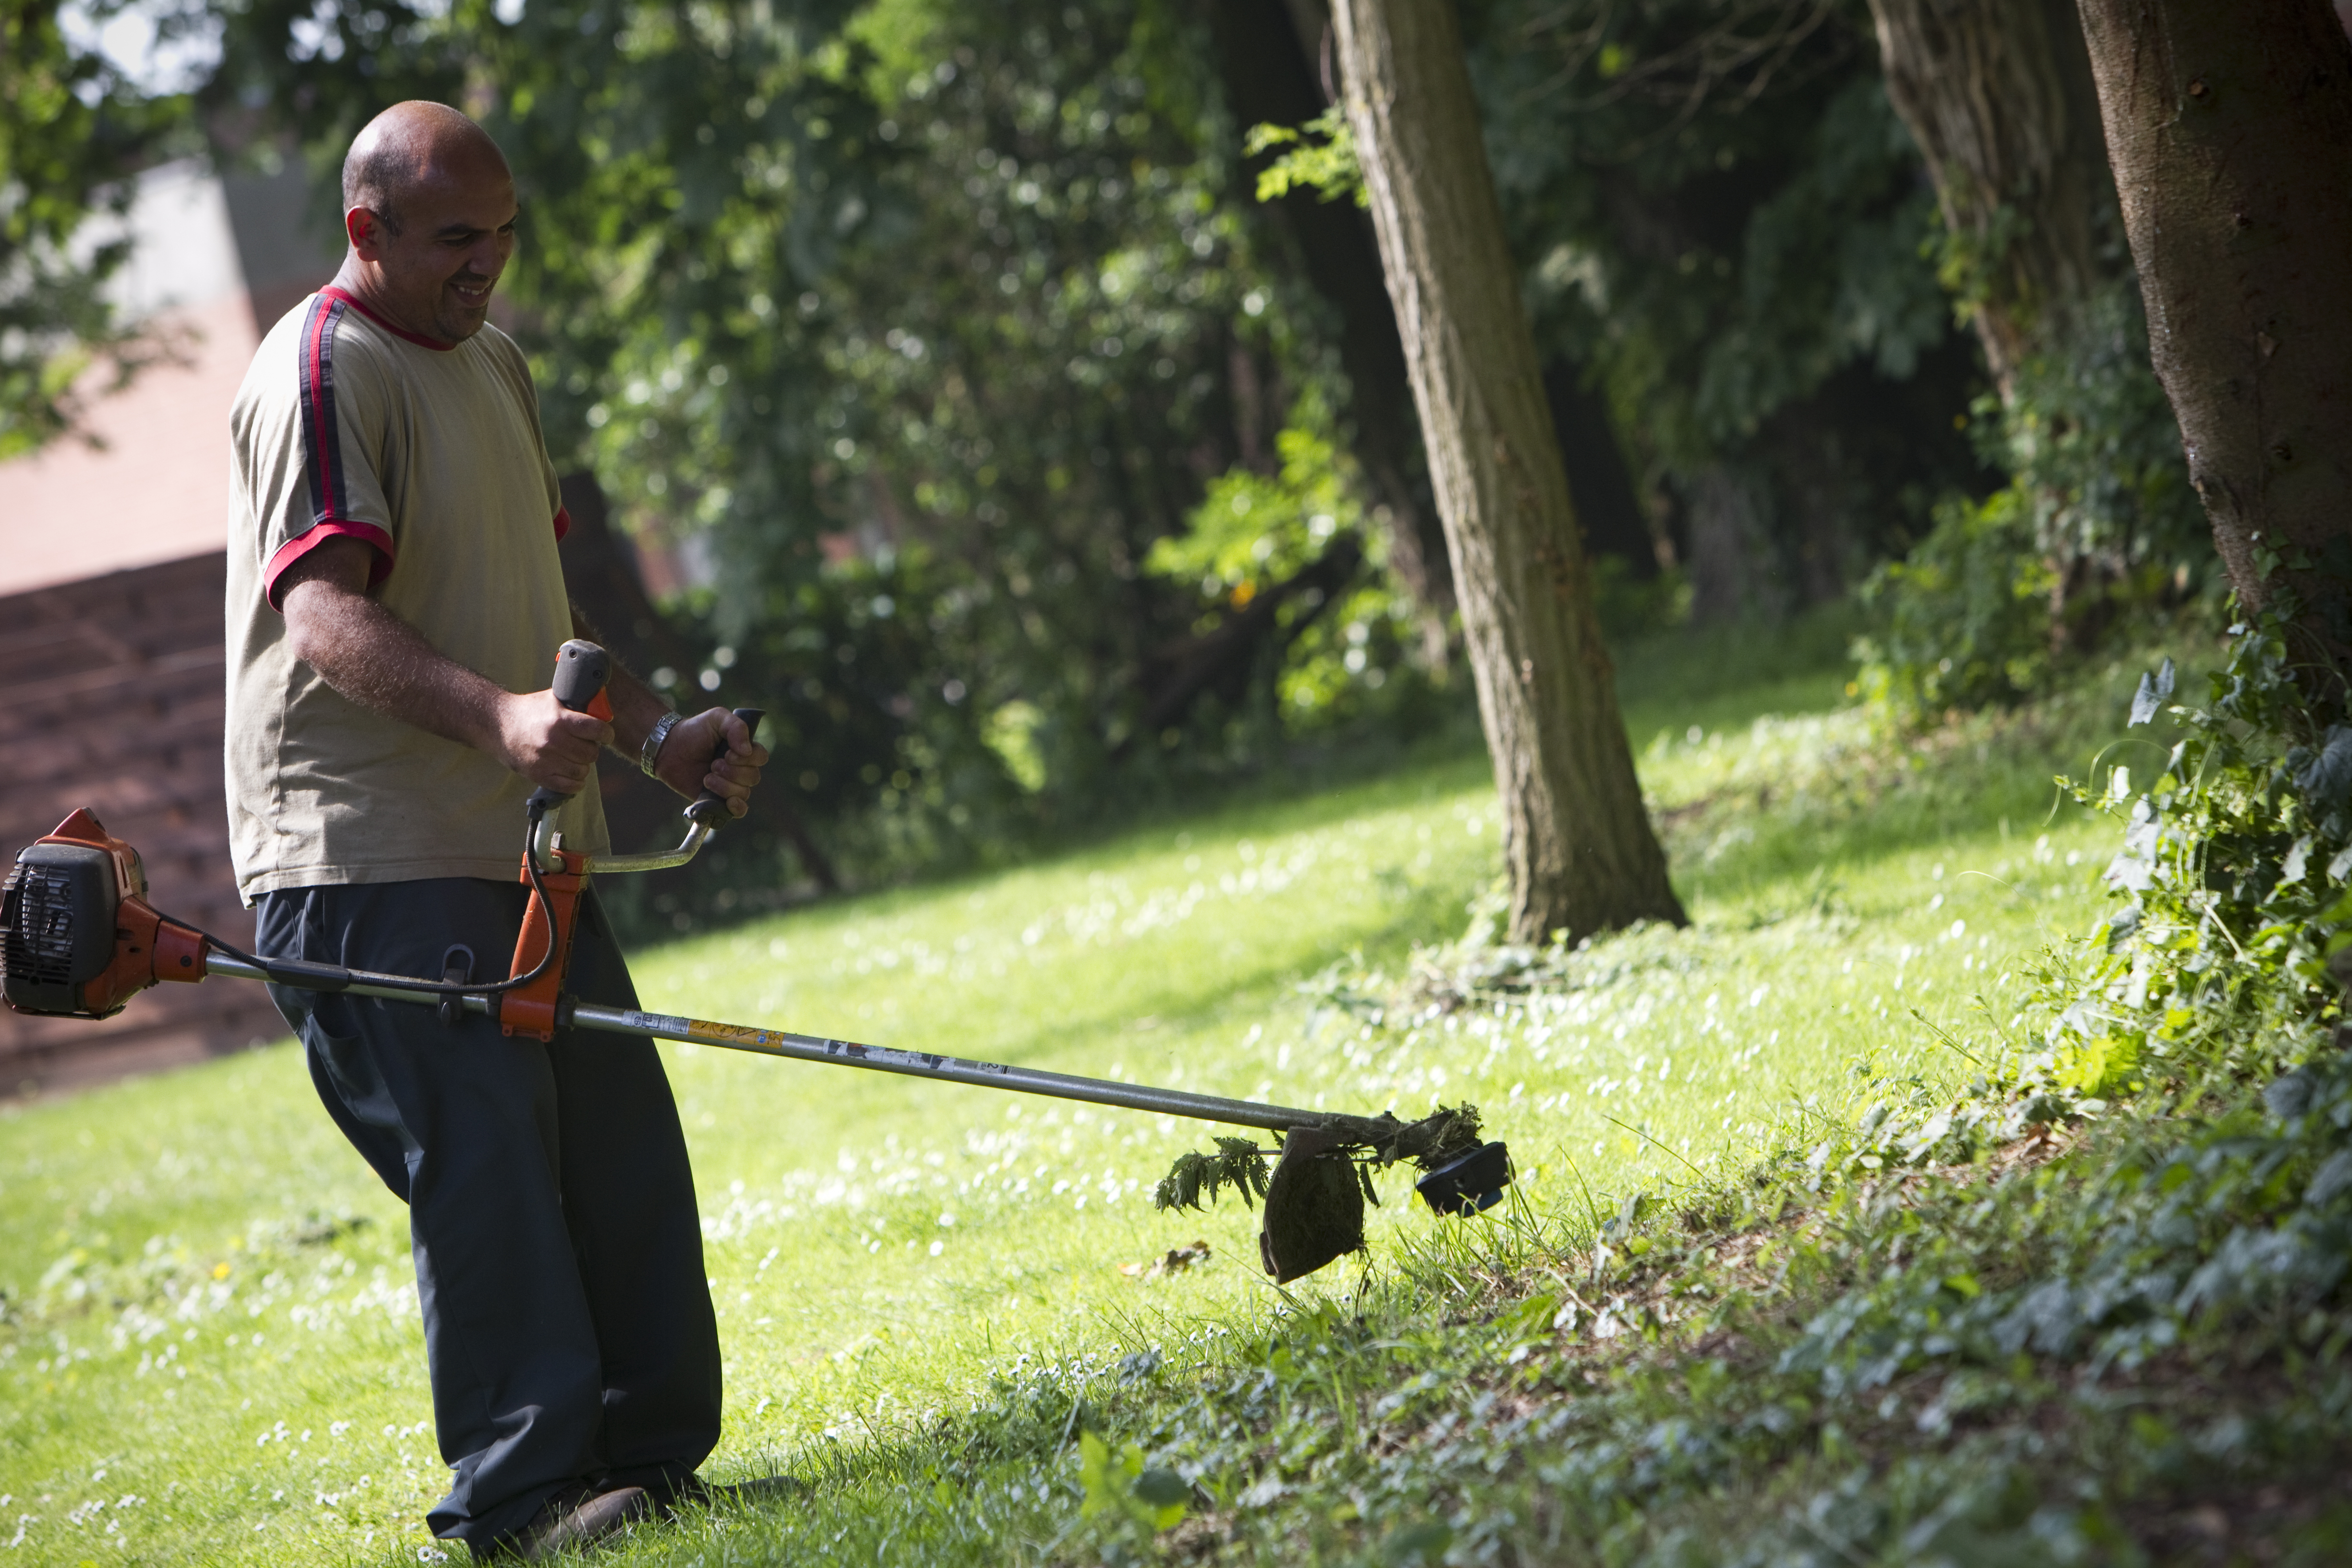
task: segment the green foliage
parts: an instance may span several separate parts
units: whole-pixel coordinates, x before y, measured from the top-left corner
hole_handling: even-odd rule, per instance
[[[1269,684],[1276,721],[1287,733],[1308,733],[1390,710],[1419,679],[1417,607],[1386,566],[1389,530],[1368,526],[1362,482],[1352,459],[1338,445],[1320,397],[1306,396],[1275,440],[1279,465],[1271,474],[1239,464],[1211,483],[1182,532],[1156,541],[1145,561],[1148,571],[1197,595],[1196,632],[1208,632],[1224,612],[1243,610],[1265,590],[1299,572],[1344,539],[1363,553],[1373,569],[1352,579],[1331,602],[1318,589],[1283,604],[1276,612],[1276,668]]]
[[[1989,455],[2014,476],[2013,482],[2032,500],[2037,544],[2049,555],[2082,578],[2071,598],[2101,590],[2126,603],[2146,603],[2168,586],[2178,593],[2211,590],[2221,581],[2202,509],[2189,484],[2177,422],[2149,364],[2146,320],[2137,279],[2126,277],[2090,300],[2060,342],[2022,366],[2005,418],[1993,425],[1994,404],[1979,404],[1979,427],[2000,432],[2001,448]],[[2078,624],[2090,612],[2069,606]]]
[[[2326,962],[2352,941],[2352,728],[2315,724],[2291,663],[2279,607],[2233,627],[2233,650],[2202,705],[2172,704],[2172,663],[2143,679],[2130,719],[2137,727],[2165,714],[2183,733],[2147,771],[2150,781],[2137,788],[2128,765],[2073,789],[2076,798],[2106,813],[2122,827],[2122,846],[2105,873],[2117,906],[2100,931],[2076,950],[2074,967],[2053,977],[2053,995],[2065,1004],[2052,1028],[2052,1043],[2119,1069],[2104,1076],[2175,1084],[2177,1093],[2200,1090],[2211,1079],[2265,1074],[2297,1054],[2340,1014],[2339,983]]]
[[[1937,503],[1933,530],[1902,559],[1882,566],[1864,585],[1858,597],[1873,614],[1874,628],[1854,644],[1864,697],[1902,724],[1914,725],[1948,711],[2011,702],[2043,689],[2050,667],[2050,572],[2036,545],[2026,494],[2013,486],[1979,502],[1956,494]]]
[[[1211,1155],[1190,1150],[1180,1155],[1154,1189],[1153,1204],[1156,1210],[1201,1209],[1226,1185],[1233,1186],[1250,1208],[1265,1194],[1269,1177],[1265,1153],[1252,1138],[1215,1138],[1216,1152]]]
[[[129,255],[125,237],[93,238],[86,225],[126,213],[135,188],[131,178],[183,124],[187,104],[178,98],[149,99],[126,81],[101,56],[68,41],[56,0],[32,0],[0,8],[0,460],[75,431],[89,399],[120,388],[169,347],[117,318],[103,286]],[[87,21],[111,16],[116,6],[91,6]]]
[[[1204,600],[1246,605],[1259,589],[1306,566],[1341,531],[1360,528],[1362,517],[1349,463],[1335,447],[1317,410],[1286,427],[1277,437],[1278,470],[1271,476],[1238,466],[1212,483],[1199,506],[1189,515],[1187,531],[1155,542],[1146,563],[1151,571],[1178,581],[1198,581]]]
[[[1785,571],[1808,550],[1828,552],[1833,579],[1898,534],[1937,490],[1967,479],[1968,458],[1948,425],[1966,398],[1944,364],[1950,310],[1921,248],[1934,212],[1910,138],[1885,99],[1864,13],[1826,5],[1719,5],[1705,0],[1638,6],[1528,0],[1487,9],[1472,47],[1489,151],[1514,247],[1529,269],[1529,300],[1540,343],[1584,366],[1606,392],[1621,440],[1642,479],[1685,500],[1712,465],[1736,464],[1762,477],[1778,535],[1751,542],[1760,576]],[[1829,428],[1843,433],[1835,451],[1821,445]]]
[[[1276,201],[1295,188],[1317,190],[1325,202],[1350,196],[1358,207],[1369,207],[1369,197],[1343,105],[1335,103],[1316,118],[1297,128],[1265,123],[1253,127],[1244,139],[1243,152],[1253,157],[1279,147],[1286,149],[1260,170],[1255,195],[1260,202]]]
[[[1171,1527],[1184,1518],[1192,1489],[1178,1473],[1164,1467],[1147,1466],[1140,1446],[1128,1441],[1115,1454],[1100,1436],[1088,1430],[1079,1436],[1080,1484],[1084,1494],[1080,1508],[1082,1518],[1121,1521],[1148,1533]]]
[[[1882,567],[1863,589],[1876,625],[1856,648],[1871,699],[1899,722],[1913,722],[1953,709],[2011,702],[2046,688],[2064,658],[2151,626],[2186,604],[2210,608],[2223,582],[2200,504],[2189,485],[2177,425],[2147,360],[2146,331],[2136,283],[2126,278],[2096,297],[2059,342],[2021,367],[2006,406],[1989,395],[1977,401],[1975,424],[1985,462],[2011,476],[2008,486],[1980,501],[1952,495],[1937,505],[1934,528],[1903,559]]]

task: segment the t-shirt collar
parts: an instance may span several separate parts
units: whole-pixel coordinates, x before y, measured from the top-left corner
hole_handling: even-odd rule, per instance
[[[437,352],[454,352],[460,344],[444,342],[410,331],[393,324],[351,292],[331,284],[318,290],[322,295],[347,304],[359,311],[382,329],[404,340]]]

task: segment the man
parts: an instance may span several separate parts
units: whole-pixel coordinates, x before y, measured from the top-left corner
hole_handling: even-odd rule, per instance
[[[568,846],[594,854],[609,847],[593,779],[599,748],[611,744],[687,797],[709,787],[740,816],[767,754],[724,709],[681,720],[637,680],[614,668],[612,724],[561,707],[547,688],[559,644],[575,632],[555,546],[566,526],[523,355],[486,320],[492,291],[515,247],[516,195],[504,158],[487,134],[455,109],[412,101],[384,111],[355,139],[342,172],[349,252],[334,282],[279,321],[260,346],[233,409],[236,486],[229,556],[226,764],[234,857],[263,952],[439,978],[457,948],[470,950],[472,979],[502,978],[529,896],[518,880],[528,795],[536,784],[574,796],[559,818]],[[445,1028],[431,1007],[274,988],[330,1115],[408,1207],[436,1425],[454,1483],[427,1522],[480,1556],[580,1544],[687,1494],[719,1429],[719,1360],[689,1170],[673,1100],[650,1042],[567,1031],[545,1046],[475,1016]],[[636,1006],[623,959],[593,900],[583,902],[569,989],[607,1005]]]

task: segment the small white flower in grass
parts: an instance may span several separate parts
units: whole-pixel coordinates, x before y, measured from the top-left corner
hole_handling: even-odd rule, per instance
[[[935,1258],[941,1256],[944,1250],[944,1242],[935,1240],[929,1246],[929,1256]]]

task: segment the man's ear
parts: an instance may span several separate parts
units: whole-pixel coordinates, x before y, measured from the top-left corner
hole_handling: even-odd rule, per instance
[[[364,206],[355,206],[345,211],[345,226],[347,237],[353,251],[365,260],[374,261],[381,259],[382,245],[386,227],[379,216]]]

